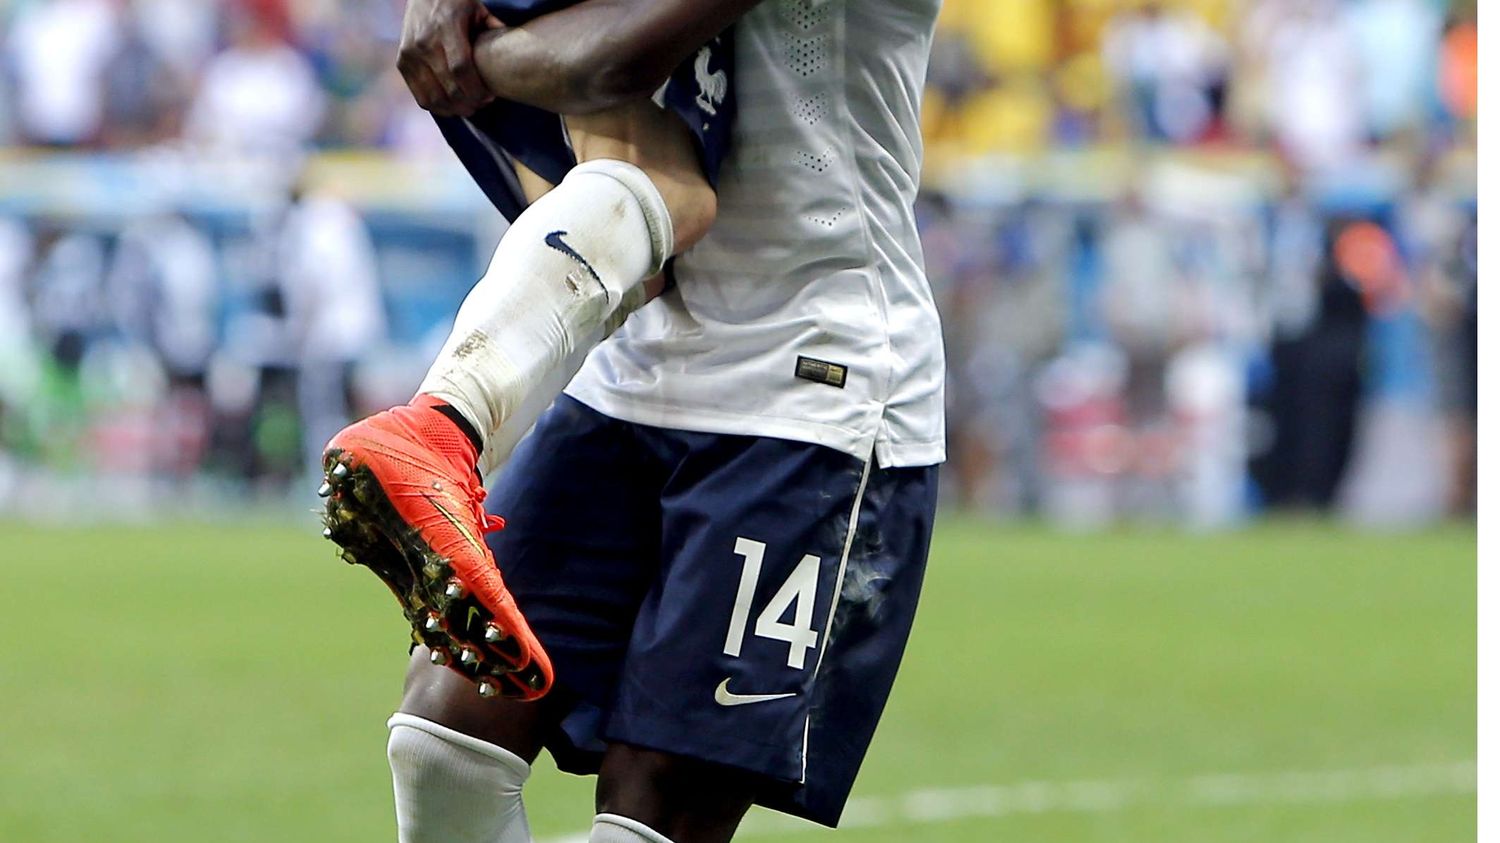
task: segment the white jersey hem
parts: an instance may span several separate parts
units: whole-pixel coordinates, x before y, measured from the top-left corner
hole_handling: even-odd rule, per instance
[[[873,452],[880,467],[919,467],[939,464],[945,460],[945,443],[943,439],[923,442],[893,443],[879,439],[875,432],[863,433],[836,425],[767,415],[748,416],[698,407],[687,407],[655,401],[636,401],[610,389],[574,382],[563,393],[594,410],[617,420],[660,428],[730,435],[755,436],[805,442],[831,448],[865,460]]]
[[[893,443],[878,439],[875,446],[876,463],[883,468],[910,468],[937,465],[946,462],[946,444],[944,439],[919,442]]]
[[[865,434],[835,425],[764,415],[748,416],[698,407],[686,407],[655,401],[635,401],[612,390],[592,388],[575,383],[565,390],[565,394],[603,414],[622,421],[667,429],[734,435],[757,436],[806,442],[831,448],[863,459],[868,457],[877,444],[874,431]]]

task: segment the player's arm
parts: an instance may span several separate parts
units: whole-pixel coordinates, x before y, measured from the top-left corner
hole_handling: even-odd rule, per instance
[[[408,87],[421,107],[441,116],[468,116],[494,97],[479,74],[474,59],[474,37],[481,31],[500,27],[500,22],[487,11],[480,0],[409,0],[404,12],[397,66]]]
[[[477,70],[493,95],[563,114],[586,114],[650,96],[684,60],[757,4],[761,0],[585,0],[581,3],[532,20],[521,27],[489,30],[478,37],[474,51]]]

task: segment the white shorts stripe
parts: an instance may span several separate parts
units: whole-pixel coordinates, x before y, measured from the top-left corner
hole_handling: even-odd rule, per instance
[[[819,644],[819,652],[809,689],[815,689],[817,676],[827,650],[832,629],[839,605],[850,555],[856,533],[860,513],[874,458],[872,453],[866,460],[850,514],[849,524],[839,564],[832,601]],[[802,782],[806,781],[807,755],[811,716],[811,705],[804,726],[802,753]]]

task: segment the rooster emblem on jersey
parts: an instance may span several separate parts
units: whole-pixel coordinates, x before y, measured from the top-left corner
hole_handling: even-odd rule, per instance
[[[724,70],[710,71],[712,52],[711,46],[704,46],[698,53],[694,65],[696,79],[700,92],[696,98],[697,105],[709,115],[717,115],[717,107],[724,102],[728,92],[728,75]]]

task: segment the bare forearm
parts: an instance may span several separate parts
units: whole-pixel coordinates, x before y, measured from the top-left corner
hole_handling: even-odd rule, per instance
[[[576,39],[550,37],[539,24],[481,34],[475,45],[476,66],[487,87],[497,97],[536,106],[560,114],[586,113],[610,107],[626,97],[611,95],[604,91],[603,80],[586,72],[588,58],[604,51],[601,44],[581,43]],[[583,39],[593,41],[599,38],[597,31],[578,34]]]
[[[721,0],[715,4],[697,0],[588,0],[536,19],[520,27],[483,33],[475,44],[475,58],[481,77],[494,95],[564,114],[589,113],[652,94],[680,63],[759,0]]]

